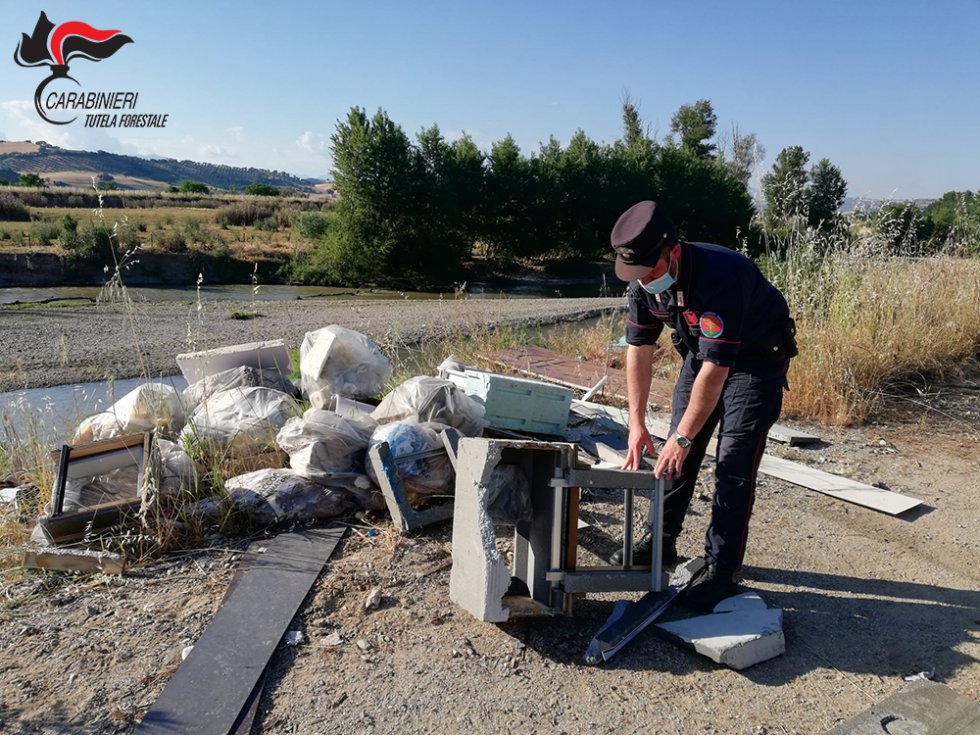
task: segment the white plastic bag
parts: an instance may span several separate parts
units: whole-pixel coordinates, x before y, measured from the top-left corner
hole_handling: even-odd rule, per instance
[[[162,494],[171,495],[177,494],[181,489],[192,490],[196,489],[198,480],[198,467],[180,444],[164,439],[155,439],[151,448],[151,456],[150,469],[155,486]]]
[[[464,436],[475,437],[481,434],[485,424],[483,419],[485,408],[448,379],[425,376],[416,376],[404,381],[386,396],[372,414],[379,424],[406,419],[414,419],[420,422],[436,422],[455,428]]]
[[[280,391],[259,387],[225,389],[212,395],[195,409],[181,434],[182,439],[205,445],[214,454],[226,454],[230,457],[244,457],[274,446],[276,435],[289,418],[301,415],[301,409],[292,397]]]
[[[187,386],[180,395],[185,409],[189,413],[210,396],[223,390],[241,387],[264,387],[284,392],[294,397],[298,397],[298,391],[290,379],[274,369],[264,369],[248,366],[240,366],[211,375]]]
[[[405,420],[379,426],[372,436],[369,447],[382,442],[387,442],[394,458],[399,475],[407,492],[419,495],[430,495],[450,493],[453,474],[452,467],[446,454],[442,453],[427,457],[398,461],[398,458],[411,454],[443,448],[442,441],[438,433],[433,427],[424,425],[412,420]],[[373,465],[368,461],[367,468],[368,474],[374,482],[379,483]]]
[[[304,391],[315,408],[327,408],[334,394],[351,398],[368,398],[377,394],[389,379],[393,370],[392,362],[383,354],[378,345],[361,333],[336,325],[331,325],[306,334],[301,345],[300,367]]]
[[[97,441],[150,431],[178,432],[184,424],[184,413],[178,391],[166,383],[146,383],[132,390],[103,412],[88,417],[82,421],[76,430],[71,443],[76,444]]]
[[[290,455],[290,465],[294,471],[303,476],[321,482],[328,482],[335,479],[348,478],[364,473],[364,459],[368,438],[358,431],[345,419],[334,412],[310,407],[301,417],[290,418],[278,433],[276,441],[280,448]]]

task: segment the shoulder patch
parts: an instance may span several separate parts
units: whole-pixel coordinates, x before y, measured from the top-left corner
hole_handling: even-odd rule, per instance
[[[719,315],[713,312],[706,312],[701,316],[699,324],[701,332],[705,337],[712,338],[718,338],[723,334],[724,328],[723,320]]]

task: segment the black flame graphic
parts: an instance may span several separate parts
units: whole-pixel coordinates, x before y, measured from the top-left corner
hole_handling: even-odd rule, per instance
[[[40,102],[45,87],[55,79],[69,79],[77,84],[77,80],[68,75],[70,61],[76,58],[83,58],[95,61],[101,61],[113,55],[124,45],[134,41],[119,30],[100,30],[79,21],[70,21],[54,26],[42,10],[31,37],[23,33],[14,55],[15,62],[23,67],[49,66],[51,74],[39,84],[35,94],[35,106],[38,113],[43,119],[52,124],[68,124],[76,118],[62,122],[49,119],[45,114]]]

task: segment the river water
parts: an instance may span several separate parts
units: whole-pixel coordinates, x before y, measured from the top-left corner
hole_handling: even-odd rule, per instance
[[[456,298],[454,293],[396,291],[377,289],[357,289],[317,286],[231,284],[233,285],[202,285],[199,290],[194,287],[129,287],[128,292],[135,301],[195,301],[199,298],[204,300],[248,301],[255,300],[344,299],[421,299]],[[543,281],[531,279],[525,281],[512,281],[502,288],[483,283],[464,284],[466,297],[475,299],[498,298],[571,297],[592,297],[600,295],[602,284],[593,280]],[[102,288],[94,286],[50,287],[0,288],[0,304],[34,303],[76,299],[97,300]]]

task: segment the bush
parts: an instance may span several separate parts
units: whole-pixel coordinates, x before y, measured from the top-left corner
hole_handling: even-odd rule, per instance
[[[245,187],[244,192],[247,195],[262,196],[268,196],[277,197],[281,195],[280,189],[267,184],[253,183]]]
[[[157,244],[160,249],[166,252],[175,253],[185,253],[188,249],[187,242],[183,233],[176,230],[170,230],[163,233],[163,235],[157,240]]]
[[[43,187],[47,186],[47,182],[37,174],[33,173],[28,173],[19,175],[19,186],[24,187]]]
[[[61,233],[61,229],[56,223],[43,222],[34,224],[31,228],[31,238],[39,242],[44,245],[52,245],[55,240],[58,240]]]
[[[109,265],[112,261],[115,249],[112,230],[102,223],[90,225],[75,237],[62,242],[62,247],[69,251],[70,259],[89,263],[101,261]]]
[[[273,207],[267,204],[259,204],[255,202],[248,201],[234,203],[216,210],[214,215],[215,221],[223,227],[232,226],[253,226],[260,219],[269,217],[273,215]]]
[[[21,199],[9,193],[0,193],[0,220],[5,221],[30,221],[30,213],[27,207]]]
[[[210,188],[205,184],[201,182],[191,181],[183,181],[175,191],[178,193],[205,194],[210,194]]]
[[[295,233],[306,240],[317,241],[325,237],[330,228],[334,218],[330,214],[319,212],[298,212],[293,215],[292,227]]]

